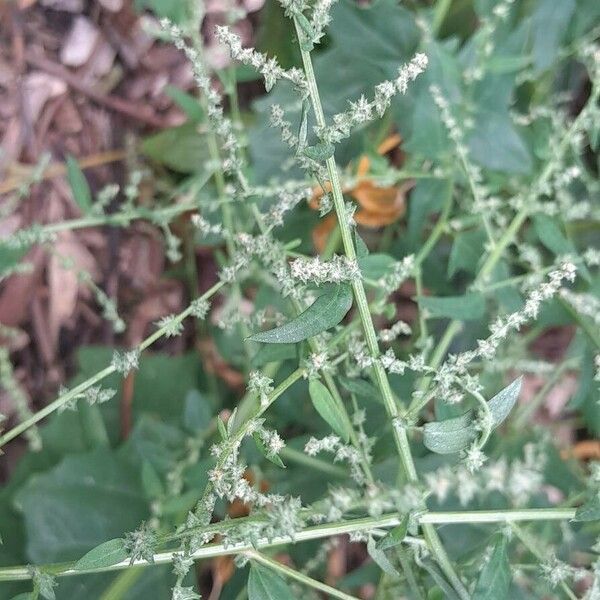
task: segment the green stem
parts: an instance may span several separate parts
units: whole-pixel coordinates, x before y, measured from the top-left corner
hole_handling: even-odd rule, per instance
[[[51,414],[75,398],[94,385],[116,372],[116,368],[110,365],[66,393],[60,396],[51,403],[1,436],[0,437],[0,448],[25,431],[30,427]],[[167,324],[142,341],[136,349],[141,352],[163,337],[167,331],[171,328],[171,324]],[[207,300],[216,293],[224,286],[224,282],[218,282],[198,298],[203,300]],[[190,315],[193,309],[191,305],[174,317],[174,321],[180,322]]]
[[[530,208],[538,196],[545,187],[554,171],[560,163],[563,154],[568,147],[581,124],[587,117],[588,112],[596,103],[600,94],[600,85],[594,85],[586,106],[568,128],[555,151],[553,160],[547,162],[543,171],[530,188],[530,192],[524,200],[521,207],[501,237],[495,244],[474,281],[473,286],[477,287],[481,284],[486,284],[490,275],[508,246],[514,242],[519,231],[529,216]],[[438,368],[443,360],[455,336],[460,332],[462,325],[460,321],[454,320],[449,324],[435,350],[430,361],[429,366],[434,369]],[[428,376],[421,379],[419,391],[423,394],[429,386],[432,377]],[[421,402],[417,394],[409,408],[409,412],[413,414],[417,411],[417,407],[422,408]]]
[[[418,521],[422,524],[432,524],[513,523],[521,521],[548,521],[571,520],[575,515],[576,509],[560,508],[542,509],[440,512],[428,512],[419,516]],[[403,517],[395,512],[377,517],[366,517],[344,521],[323,524],[305,528],[295,533],[293,542],[299,542],[326,538],[338,535],[381,528],[389,529],[398,525]],[[122,570],[135,566],[149,566],[153,564],[167,564],[173,561],[174,555],[178,554],[179,550],[156,553],[152,563],[142,560],[134,561],[133,566],[128,559],[110,566],[78,570],[74,569],[75,562],[38,566],[44,571],[60,576],[70,576]],[[271,539],[260,539],[254,546],[250,543],[228,544],[209,544],[195,551],[190,557],[196,560],[226,555],[234,555],[254,550],[284,545],[292,542],[289,536],[278,536]],[[32,576],[28,566],[14,566],[12,567],[0,567],[0,581],[10,581],[29,580]]]
[[[392,428],[394,439],[407,481],[414,483],[418,482],[418,477],[412,457],[406,431],[403,427],[396,426],[400,415],[385,371],[379,360],[379,347],[362,279],[352,281],[354,296],[361,320],[368,349],[375,362],[373,368],[374,376],[383,399],[386,410],[393,424]],[[334,155],[326,160],[326,164],[345,254],[349,260],[356,260],[356,254],[350,226],[347,219],[341,184]],[[426,523],[423,527],[424,535],[436,560],[463,600],[467,600],[470,596],[454,569],[433,526]],[[301,54],[310,97],[318,128],[326,128],[326,122],[314,72],[310,53],[301,48]],[[298,38],[302,40],[302,33],[296,19],[293,19]]]
[[[307,586],[325,593],[329,596],[343,600],[358,600],[358,598],[337,590],[308,576],[282,564],[256,551],[249,551],[244,554],[253,560],[262,564],[271,569],[280,573],[285,576],[295,580]]]
[[[335,477],[345,478],[349,475],[345,469],[308,455],[303,452],[287,446],[280,451],[281,458],[300,465],[307,467],[312,470],[316,470]]]
[[[529,551],[534,556],[540,561],[543,562],[547,560],[547,558],[541,550],[536,540],[532,539],[530,535],[523,529],[514,523],[511,523],[511,528],[523,544]],[[577,600],[577,597],[564,581],[560,581],[560,585],[563,590],[570,600]]]

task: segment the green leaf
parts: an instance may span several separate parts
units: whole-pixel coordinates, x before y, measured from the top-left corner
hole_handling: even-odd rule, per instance
[[[184,427],[189,431],[195,433],[204,431],[209,427],[212,416],[212,412],[210,403],[206,397],[196,389],[192,389],[186,394],[184,407],[183,420]]]
[[[600,521],[600,495],[596,494],[596,496],[578,508],[573,521],[581,522]]]
[[[248,582],[248,596],[249,600],[288,600],[294,597],[285,580],[277,574],[259,564],[252,562]]]
[[[153,466],[149,461],[144,461],[142,464],[141,478],[142,476],[142,484],[146,497],[151,500],[159,498],[163,496],[165,492],[164,487],[159,475]]]
[[[481,107],[476,117],[473,132],[469,139],[470,154],[473,160],[482,166],[492,170],[513,173],[527,173],[531,170],[532,160],[528,149],[520,134],[515,127],[508,112],[487,107]]]
[[[294,319],[274,329],[255,334],[248,339],[258,342],[282,344],[298,342],[310,338],[339,324],[352,306],[352,291],[350,285],[342,284],[332,287],[318,297],[312,305]]]
[[[556,220],[547,215],[540,214],[533,218],[534,229],[539,239],[543,245],[556,255],[572,254],[577,252],[572,242],[568,239]]]
[[[379,392],[375,386],[363,379],[352,379],[341,376],[340,375],[339,380],[342,386],[349,392],[363,398],[380,402],[382,402]]]
[[[85,214],[91,210],[92,206],[92,195],[87,181],[76,159],[72,156],[68,155],[66,160],[67,178],[75,200],[81,211]]]
[[[303,150],[303,154],[309,158],[317,162],[323,162],[330,158],[334,155],[335,148],[332,144],[325,142],[320,142],[312,146],[307,147]]]
[[[124,543],[124,539],[120,538],[116,538],[107,541],[95,547],[78,560],[74,567],[75,570],[84,570],[101,568],[111,566],[127,559],[128,555]]]
[[[477,267],[482,255],[486,237],[485,231],[481,229],[476,229],[458,234],[453,243],[448,263],[448,276],[453,277],[458,271],[463,270],[471,274],[475,273]]]
[[[370,556],[377,565],[386,573],[395,577],[399,577],[399,573],[381,549],[377,547],[377,545],[373,537],[369,536],[367,544],[367,550]]]
[[[54,468],[42,474],[31,477],[15,496],[14,504],[23,516],[27,537],[27,553],[30,560],[38,564],[78,559],[91,549],[108,539],[117,538],[134,529],[149,515],[149,508],[140,486],[138,471],[113,451],[102,449],[87,454],[67,456]]]
[[[436,421],[424,424],[424,445],[430,450],[438,454],[446,454],[457,453],[469,446],[473,440],[477,438],[477,432],[472,423],[474,414],[470,411],[460,416],[442,421]]]
[[[463,296],[447,296],[443,297],[419,296],[418,301],[420,308],[428,311],[430,317],[437,318],[449,318],[461,320],[477,320],[482,318],[485,313],[485,304],[484,297],[478,293],[469,293]]]
[[[252,359],[252,364],[253,368],[257,368],[273,362],[280,362],[284,360],[295,358],[297,356],[296,345],[291,343],[289,344],[282,344],[262,346],[254,356]]]
[[[354,231],[354,239],[356,251],[357,259],[363,259],[369,255],[369,250],[366,244],[362,238],[355,229]]]
[[[493,427],[496,428],[504,421],[514,406],[520,394],[523,378],[519,377],[493,397],[488,403],[493,420]]]
[[[567,32],[569,23],[576,7],[576,0],[562,0],[558,2],[554,0],[539,0],[531,19],[532,49],[534,64],[534,72],[537,74],[549,68],[558,57],[561,42]]]
[[[368,277],[370,279],[376,280],[385,276],[392,270],[397,261],[393,257],[386,254],[376,253],[361,257],[358,258],[358,265],[364,277]]]
[[[191,121],[196,123],[201,122],[204,118],[204,110],[198,101],[195,97],[172,85],[168,85],[165,89],[165,94],[171,98],[186,114]]]
[[[376,546],[379,550],[383,551],[398,545],[403,541],[407,533],[409,517],[406,514],[402,519],[401,523],[388,532],[386,535],[377,542]]]
[[[319,414],[330,426],[334,432],[342,438],[344,442],[348,442],[350,435],[350,426],[345,417],[343,409],[333,397],[327,388],[319,380],[311,380],[309,384],[309,392],[313,405]]]
[[[506,536],[500,536],[494,547],[491,557],[482,570],[476,585],[472,600],[495,600],[504,599],[509,597],[509,589],[512,578],[510,568],[507,549],[508,544]]]
[[[477,430],[473,423],[473,411],[471,410],[457,417],[440,421],[436,421],[425,424],[424,429],[424,445],[433,452],[440,454],[449,454],[459,452],[468,447],[477,436]],[[514,406],[521,390],[522,377],[519,377],[493,397],[488,403],[492,419],[492,427],[496,428],[504,421]]]
[[[209,161],[209,152],[205,137],[198,132],[196,124],[188,123],[182,126],[166,129],[144,139],[141,145],[142,153],[156,162],[164,165],[175,171],[184,173],[202,172]]]

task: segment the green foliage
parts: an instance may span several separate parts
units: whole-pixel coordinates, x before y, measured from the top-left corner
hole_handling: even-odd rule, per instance
[[[78,560],[74,567],[77,570],[83,571],[89,569],[93,569],[110,566],[122,561],[128,557],[124,544],[123,538],[116,538],[102,543],[91,550]]]
[[[262,565],[253,562],[250,569],[250,573],[248,581],[248,594],[249,600],[286,600],[292,597],[292,593],[284,579],[280,576]]]
[[[427,423],[424,427],[424,444],[430,450],[439,454],[452,454],[465,449],[477,436],[478,429],[475,423],[472,410],[458,417],[441,421],[434,421]],[[518,378],[487,402],[491,418],[491,427],[496,428],[505,420],[518,399],[523,378]]]
[[[275,540],[304,586],[323,578],[329,537],[347,533],[367,542],[361,566],[336,581],[336,587],[356,596],[362,586],[377,586],[377,597],[474,599],[546,597],[599,577],[592,548],[599,531],[598,474],[591,466],[563,458],[556,411],[563,410],[581,438],[592,438],[599,428],[598,240],[598,66],[592,50],[600,21],[598,3],[591,0],[499,2],[488,0],[400,4],[395,0],[335,2],[326,28],[328,2],[269,2],[259,17],[258,51],[242,49],[233,32],[218,31],[241,64],[213,72],[194,32],[208,29],[188,3],[139,0],[137,6],[182,26],[163,23],[163,34],[190,58],[201,94],[168,86],[165,92],[185,113],[187,123],[150,134],[138,146],[153,171],[145,183],[152,193],[138,199],[139,177],[123,190],[127,200],[110,214],[96,201],[75,159],[67,158],[67,178],[83,217],[117,228],[139,219],[163,234],[172,266],[167,275],[191,290],[218,281],[197,303],[148,327],[144,341],[133,349],[117,337],[120,355],[139,359],[138,370],[114,365],[112,348],[80,348],[76,377],[45,412],[32,415],[15,379],[0,371],[0,384],[15,407],[14,423],[3,423],[0,446],[12,443],[21,422],[26,434],[37,424],[43,450],[26,452],[0,494],[0,579],[33,579],[33,593],[48,597],[197,598],[206,581],[194,582],[193,558],[236,554],[251,567],[237,569],[220,594],[224,600],[238,598],[247,582],[249,600],[293,598],[297,589],[243,548],[263,549]],[[54,241],[52,225],[17,232],[1,242],[0,278],[19,269],[29,247]],[[290,261],[309,261],[320,247],[314,278],[294,274]],[[146,568],[113,574],[110,567],[129,558],[147,560]],[[60,578],[62,566],[41,568],[58,560],[87,575]],[[0,587],[2,598],[32,589],[30,584]],[[117,389],[114,399],[92,403],[99,390]],[[272,94],[258,98],[255,80],[262,79]],[[481,561],[489,535],[502,527],[487,555]],[[565,409],[544,406],[557,393]],[[150,566],[157,552],[161,558],[174,566]],[[239,15],[227,12],[222,21],[235,24]],[[509,558],[520,570],[513,583]],[[536,411],[552,416],[539,426]],[[525,522],[511,539],[507,528]],[[500,389],[489,401],[481,394]]]
[[[313,304],[295,318],[276,328],[252,335],[249,339],[253,341],[272,344],[286,344],[299,342],[312,337],[329,329],[340,323],[352,306],[352,292],[350,286],[346,284],[331,286],[317,297]]]
[[[92,209],[92,194],[86,179],[77,161],[73,156],[69,155],[66,160],[67,172],[67,177],[75,200],[84,215]]]
[[[479,320],[485,315],[485,303],[482,294],[471,293],[463,296],[443,297],[432,297],[422,296],[417,299],[422,310],[427,310],[431,317],[440,317],[451,318],[461,320]]]
[[[344,442],[348,442],[350,435],[350,424],[343,418],[344,410],[338,401],[336,401],[327,388],[319,380],[312,380],[309,384],[309,392],[312,403],[318,413],[330,426],[335,433],[341,437]]]

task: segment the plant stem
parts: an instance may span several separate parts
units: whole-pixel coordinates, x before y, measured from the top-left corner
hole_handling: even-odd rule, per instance
[[[351,282],[368,349],[374,360],[373,372],[384,402],[388,415],[392,421],[392,429],[395,442],[406,478],[411,483],[419,482],[405,429],[396,425],[399,413],[385,370],[378,359],[380,353],[376,335],[362,279],[357,279]],[[331,185],[334,204],[345,254],[349,260],[356,261],[356,254],[351,230],[347,220],[341,184],[334,155],[326,160],[326,164]],[[438,563],[462,599],[467,600],[469,596],[467,591],[454,569],[433,526],[429,524],[423,524],[423,531],[430,549]],[[300,49],[312,105],[318,128],[326,128],[326,122],[311,59],[310,52]],[[298,38],[302,40],[302,33],[296,19],[293,19]]]
[[[555,508],[542,509],[439,512],[428,512],[417,517],[420,524],[433,524],[512,523],[522,521],[536,521],[569,520],[575,516],[575,509]],[[400,523],[402,516],[396,512],[376,517],[366,517],[344,521],[323,524],[302,529],[294,535],[294,542],[320,539],[360,531],[394,527]],[[170,563],[179,550],[156,553],[153,563],[142,560],[134,561],[132,565],[130,560],[125,560],[110,566],[81,570],[74,570],[75,562],[38,566],[43,570],[58,576],[71,576],[121,570],[134,566],[148,566],[152,564],[165,564]],[[209,544],[195,551],[190,557],[194,560],[226,555],[233,555],[254,550],[284,545],[292,542],[289,536],[279,536],[269,540],[265,539],[259,540],[254,547],[251,543],[229,544]],[[11,567],[0,567],[0,581],[30,580],[32,576],[30,569],[26,566],[15,566]]]
[[[97,383],[103,380],[110,375],[116,372],[116,368],[110,365],[97,373],[68,392],[60,396],[51,403],[1,436],[0,437],[0,448],[35,424],[51,414],[72,400]],[[171,325],[170,323],[156,331],[140,343],[136,350],[141,352],[146,349],[162,337],[170,329]],[[225,284],[220,281],[212,286],[212,287],[199,297],[198,299],[207,300],[221,289]],[[174,317],[174,322],[181,322],[192,313],[192,306],[188,306],[186,309]]]
[[[247,551],[245,555],[269,568],[310,587],[325,593],[332,597],[344,600],[359,600],[356,597],[337,590],[308,576],[282,564],[256,551]]]
[[[344,478],[348,476],[348,472],[342,468],[319,459],[310,456],[299,450],[287,446],[280,451],[281,458],[295,463],[324,473],[331,476]]]
[[[540,561],[544,562],[548,559],[540,549],[539,545],[525,530],[513,523],[511,523],[511,528],[519,539],[532,555],[536,557]],[[563,590],[570,600],[577,600],[577,597],[564,581],[560,581],[560,585]]]
[[[486,259],[473,284],[474,288],[481,284],[486,284],[489,277],[508,246],[514,242],[519,231],[529,216],[532,206],[539,195],[546,187],[555,169],[560,166],[562,157],[580,126],[585,120],[589,111],[597,102],[600,95],[600,85],[594,85],[585,106],[567,129],[556,149],[552,160],[547,162],[543,170],[537,179],[530,187],[530,192],[523,200],[521,207]],[[460,332],[462,325],[460,321],[454,320],[449,324],[435,350],[430,361],[429,366],[435,370],[439,367],[455,336]],[[423,407],[419,400],[417,395],[409,407],[409,412],[413,414]],[[427,389],[432,378],[428,376],[421,379],[419,390],[423,394]]]

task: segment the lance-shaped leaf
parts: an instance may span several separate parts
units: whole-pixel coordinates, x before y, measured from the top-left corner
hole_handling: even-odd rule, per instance
[[[339,324],[352,306],[352,290],[348,284],[341,284],[330,288],[317,298],[313,304],[295,318],[279,327],[252,335],[249,339],[257,342],[282,344],[298,342],[310,338]]]
[[[498,427],[506,418],[514,406],[519,396],[522,384],[522,377],[519,377],[493,397],[488,403],[493,421],[493,428]]]
[[[69,155],[66,162],[67,178],[75,200],[81,211],[85,214],[92,208],[92,195],[87,181],[77,161],[73,156]]]
[[[309,384],[309,392],[313,405],[319,414],[330,426],[334,432],[342,438],[344,442],[348,442],[350,434],[350,425],[345,417],[343,408],[324,385],[319,380],[312,380]]]
[[[474,424],[474,412],[470,410],[462,415],[442,421],[436,421],[428,423],[424,426],[424,444],[431,451],[440,454],[449,454],[459,452],[467,447],[477,438],[478,432]],[[520,393],[523,377],[519,377],[492,398],[488,403],[492,419],[492,428],[498,427],[506,418],[513,407]]]
[[[96,569],[111,566],[129,558],[122,538],[116,538],[105,542],[97,546],[84,555],[75,565],[74,569],[80,571],[91,569]]]
[[[496,543],[490,559],[483,568],[476,585],[472,600],[495,600],[509,597],[509,589],[511,581],[511,574],[507,548],[507,537],[501,536]]]

